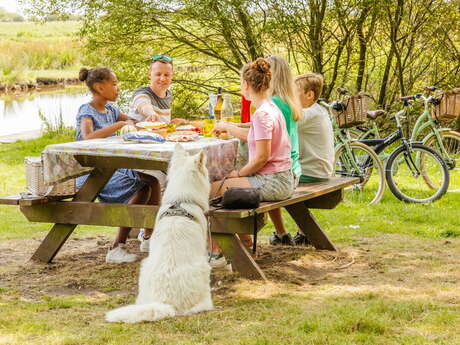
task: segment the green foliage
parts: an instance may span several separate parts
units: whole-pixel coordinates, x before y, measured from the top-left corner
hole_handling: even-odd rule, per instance
[[[81,43],[76,40],[76,32],[78,25],[76,22],[57,22],[41,24],[33,23],[0,23],[0,84],[14,84],[18,82],[34,81],[37,77],[76,77],[82,60]],[[42,71],[53,71],[53,75],[49,76],[49,72]]]
[[[53,137],[75,137],[76,132],[75,131],[75,127],[71,126],[66,126],[63,119],[62,109],[60,109],[59,115],[54,119],[49,119],[45,116],[41,110],[39,110],[38,115],[40,119],[43,123],[43,136],[52,138]]]
[[[4,8],[0,7],[0,22],[20,22],[24,21],[24,18],[20,15],[15,13],[11,13],[5,10]]]
[[[177,89],[208,91],[218,85],[222,85],[228,91],[238,92],[239,70],[243,64],[267,53],[275,53],[288,58],[295,73],[312,71],[324,74],[326,78],[325,98],[334,97],[333,89],[340,85],[355,91],[362,89],[371,93],[377,103],[388,108],[397,102],[398,95],[419,92],[423,86],[434,84],[443,88],[458,86],[460,79],[458,72],[460,68],[460,30],[457,24],[460,18],[456,1],[409,0],[389,1],[350,0],[340,1],[314,0],[221,0],[135,1],[114,0],[99,2],[89,2],[81,0],[28,0],[34,14],[45,16],[51,13],[68,13],[73,8],[79,8],[85,13],[81,33],[87,40],[86,49],[95,64],[110,65],[128,88],[141,85],[145,79],[148,56],[159,53],[167,53],[175,57],[177,70],[176,78]]]

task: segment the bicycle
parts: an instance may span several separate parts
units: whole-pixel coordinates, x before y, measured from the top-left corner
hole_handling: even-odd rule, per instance
[[[401,140],[402,144],[392,151],[385,165],[385,178],[392,193],[399,199],[406,202],[415,203],[431,202],[440,199],[446,192],[449,185],[449,173],[447,164],[438,152],[432,148],[421,143],[406,138],[400,120],[405,117],[406,110],[402,109],[391,118],[396,120],[396,131],[381,139],[363,139],[358,141],[372,147],[374,151],[378,154],[397,141]],[[415,96],[401,97],[401,101],[405,104]],[[431,184],[426,183],[427,180],[431,181]]]
[[[439,152],[447,164],[450,174],[449,192],[460,192],[460,166],[458,161],[460,160],[460,133],[449,128],[445,128],[441,127],[441,123],[433,118],[430,113],[430,107],[437,104],[438,100],[433,96],[425,97],[421,92],[411,96],[407,96],[403,102],[405,113],[409,114],[412,106],[411,101],[415,101],[421,99],[424,103],[424,111],[418,117],[412,129],[410,139],[413,142],[419,141],[425,145],[434,149]],[[379,129],[375,121],[372,121],[372,128],[356,127],[350,130],[351,136],[360,140],[367,139],[380,139],[380,134]],[[442,92],[434,86],[425,87],[425,91],[436,92]],[[379,156],[384,162],[389,156],[382,152]],[[427,184],[435,188],[434,182],[425,177]],[[429,133],[421,137],[429,129]]]
[[[331,109],[339,110],[346,105],[337,101],[330,103],[320,100],[317,102],[324,107],[328,112],[333,126],[335,145],[335,160],[334,164],[336,176],[359,177],[359,182],[349,187],[344,189],[343,196],[345,202],[356,203],[376,204],[380,201],[383,195],[385,187],[385,183],[384,168],[382,162],[372,148],[362,143],[352,140],[347,129],[340,129]]]
[[[410,101],[419,99],[423,100],[424,106],[424,111],[417,119],[413,127],[411,135],[411,140],[416,141],[421,138],[421,142],[427,146],[431,147],[439,152],[449,168],[450,177],[449,192],[460,192],[460,166],[458,162],[460,159],[460,133],[446,127],[441,127],[441,123],[432,117],[430,111],[430,107],[437,105],[439,101],[436,97],[432,96],[425,97],[421,92],[409,97],[404,105],[410,107]],[[425,91],[434,92],[442,92],[434,86],[425,87]],[[436,189],[434,182],[426,178],[426,183]],[[427,128],[430,132],[422,138],[421,137]]]

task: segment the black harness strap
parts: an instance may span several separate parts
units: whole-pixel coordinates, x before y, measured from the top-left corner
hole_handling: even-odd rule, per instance
[[[186,217],[192,220],[195,220],[195,217],[182,207],[181,206],[180,207],[181,203],[180,201],[176,201],[165,211],[159,216],[159,220],[165,217],[178,216]]]

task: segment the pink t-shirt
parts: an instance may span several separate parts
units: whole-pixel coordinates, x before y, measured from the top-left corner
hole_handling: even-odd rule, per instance
[[[291,169],[291,146],[284,117],[278,107],[271,101],[267,101],[260,106],[251,117],[251,123],[248,138],[249,160],[254,159],[256,152],[256,141],[261,140],[271,140],[271,155],[265,166],[256,174],[271,174],[286,171]]]

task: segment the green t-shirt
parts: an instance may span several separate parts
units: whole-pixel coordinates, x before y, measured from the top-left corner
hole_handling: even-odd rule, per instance
[[[291,150],[292,170],[299,178],[302,172],[299,160],[299,151],[298,132],[298,128],[297,121],[294,120],[292,110],[289,105],[285,102],[278,96],[271,97],[273,101],[281,111],[285,119],[287,131],[290,138],[291,144]]]

